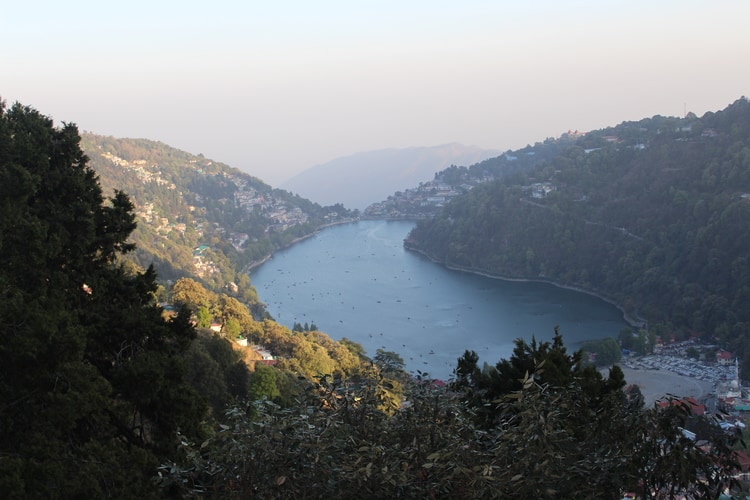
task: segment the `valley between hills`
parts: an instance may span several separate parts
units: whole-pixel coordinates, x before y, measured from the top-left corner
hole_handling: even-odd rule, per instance
[[[478,354],[469,348],[457,359],[451,383],[407,373],[399,352],[382,349],[370,354],[352,339],[333,340],[312,322],[285,327],[271,317],[245,269],[327,225],[356,220],[361,214],[338,203],[324,207],[217,162],[152,141],[79,134],[74,124],[55,127],[51,119],[23,105],[0,106],[0,261],[0,319],[7,326],[0,345],[0,486],[11,497],[67,498],[120,496],[154,498],[298,497],[347,498],[355,490],[363,497],[540,498],[621,498],[625,495],[707,497],[747,493],[742,380],[750,368],[750,261],[750,104],[743,97],[719,112],[679,118],[658,116],[583,134],[571,133],[468,166],[452,166],[364,211],[370,216],[419,218],[405,244],[446,266],[514,279],[541,280],[598,293],[645,323],[571,351],[556,328],[550,339],[515,340],[510,357],[480,364]],[[646,406],[639,385],[629,384],[618,363],[646,363],[653,352],[684,345],[684,356],[708,367],[735,360],[735,380],[717,398],[715,411],[677,395]],[[249,356],[236,349],[239,342],[260,347]]]

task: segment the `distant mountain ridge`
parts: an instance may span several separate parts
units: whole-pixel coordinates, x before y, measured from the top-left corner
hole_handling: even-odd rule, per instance
[[[281,188],[298,194],[323,205],[342,204],[347,208],[362,210],[370,204],[384,199],[392,193],[415,185],[421,181],[432,178],[435,173],[453,165],[472,165],[500,154],[500,151],[483,149],[475,146],[466,146],[456,142],[442,145],[429,147],[394,148],[363,152],[335,159],[326,163],[314,166],[281,184]]]

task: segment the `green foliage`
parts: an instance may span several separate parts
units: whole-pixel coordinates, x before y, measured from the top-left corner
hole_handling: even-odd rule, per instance
[[[122,189],[128,192],[135,204],[139,225],[131,236],[138,249],[126,257],[144,268],[152,264],[158,268],[162,281],[175,281],[185,277],[198,279],[211,290],[219,292],[229,287],[233,297],[248,305],[258,319],[267,315],[247,275],[248,267],[263,260],[276,250],[290,244],[298,238],[310,235],[322,225],[351,218],[355,214],[339,206],[323,207],[282,190],[274,189],[258,179],[223,164],[170,147],[162,143],[140,139],[121,139],[85,133],[81,144],[91,159],[90,164],[99,176],[105,190]],[[198,256],[193,252],[201,246],[206,246]],[[196,265],[196,258],[206,267],[199,269]]]
[[[715,498],[723,488],[737,486],[731,478],[734,465],[727,435],[706,433],[713,447],[705,450],[683,436],[679,429],[691,425],[687,408],[679,402],[644,411],[629,404],[622,391],[622,372],[613,367],[608,381],[599,380],[589,372],[568,378],[560,386],[542,382],[547,363],[559,364],[557,372],[576,372],[572,365],[565,371],[563,357],[549,353],[565,353],[562,344],[548,347],[546,361],[541,358],[519,382],[518,389],[485,401],[499,417],[490,427],[479,426],[474,406],[465,402],[470,393],[458,388],[448,389],[418,375],[405,386],[405,402],[390,412],[387,399],[388,381],[376,370],[355,379],[325,376],[309,381],[296,407],[282,407],[267,399],[257,400],[248,407],[233,406],[208,439],[200,444],[184,441],[184,461],[164,463],[160,483],[174,494],[198,494],[206,498],[249,497],[276,498],[351,498],[353,492],[365,498],[621,498],[625,492],[636,492],[641,499],[653,495],[669,499],[683,493],[689,497]],[[708,429],[718,428],[704,421]]]
[[[568,353],[557,330],[552,342],[516,342],[512,358],[479,368],[477,353],[467,352],[458,362],[455,381],[448,390],[425,376],[407,377],[400,355],[379,349],[371,363],[361,346],[348,340],[335,342],[311,324],[290,330],[270,320],[255,322],[247,307],[262,314],[248,279],[237,278],[234,265],[311,232],[315,223],[302,224],[259,238],[243,255],[224,244],[219,230],[201,234],[219,271],[203,282],[184,278],[199,238],[190,231],[158,238],[135,227],[134,204],[121,191],[105,202],[95,175],[81,151],[76,127],[53,128],[51,120],[26,107],[0,108],[0,318],[6,330],[0,340],[0,487],[6,496],[41,498],[165,497],[246,498],[350,498],[353,494],[373,498],[618,498],[626,490],[640,495],[714,497],[733,482],[732,440],[707,421],[690,416],[688,406],[678,403],[643,411],[637,389],[625,395],[623,372],[615,365],[606,378],[583,360],[582,352]],[[146,181],[138,196],[154,195],[187,221],[194,216],[168,183],[178,183],[190,158],[149,142],[153,156],[145,156],[140,142],[102,140],[96,146],[121,158],[161,164],[160,181]],[[227,171],[203,161],[189,175],[193,203],[225,229],[261,220],[245,213],[239,222],[230,199],[240,187]],[[561,275],[547,248],[523,239],[516,253],[497,233],[487,247],[502,246],[509,252],[489,258],[492,265]],[[203,330],[198,336],[191,325],[191,309],[201,326],[214,317],[223,323],[227,337],[243,332],[279,356],[277,368],[257,364],[251,374],[227,338]],[[163,261],[177,282],[171,296],[183,309],[166,321],[156,300],[159,295],[154,268],[124,263],[123,254],[135,254],[130,235],[150,243],[135,261]],[[700,282],[684,296],[694,322],[727,324],[727,297],[720,291],[703,296]],[[483,242],[465,227],[451,228],[461,217],[435,221],[458,239],[447,241],[453,263],[474,266],[482,263],[472,246]],[[661,274],[650,270],[670,263],[658,248],[644,258],[637,248],[624,244],[618,266],[657,281]],[[582,148],[572,148],[564,158],[570,168],[580,169],[589,189],[602,188]],[[550,234],[562,252],[575,253],[581,243],[575,225]],[[553,203],[538,203],[552,222],[564,221],[565,199],[552,197]],[[692,201],[692,192],[677,184],[669,197],[669,204],[684,211]],[[725,253],[715,247],[705,254],[711,273],[720,273]],[[494,221],[502,211],[491,191],[477,190]],[[679,431],[688,427],[712,442],[709,450],[698,447]],[[653,334],[644,330],[631,339],[643,352],[653,347]],[[566,279],[589,283],[597,274],[570,267]],[[690,207],[694,218],[711,218],[712,201]],[[744,215],[736,206],[716,216],[735,225]],[[601,168],[615,169],[607,160],[617,152],[596,152]],[[505,193],[508,206],[523,193],[518,189]],[[598,147],[607,141],[594,134],[586,143]],[[278,194],[310,211],[313,205]],[[145,169],[120,172],[123,177],[142,175]],[[737,116],[719,117],[738,129]],[[735,259],[733,270],[742,275],[743,263]],[[541,172],[549,176],[557,171],[548,164]],[[208,401],[213,419],[205,420]]]
[[[248,368],[236,350],[232,348],[230,341],[218,334],[207,330],[201,330],[198,335],[196,340],[184,355],[187,368],[187,377],[191,387],[199,393],[205,400],[209,402],[214,416],[222,414],[226,406],[236,400],[241,400],[249,395],[248,383],[250,375]]]
[[[185,355],[185,361],[188,368],[186,376],[192,388],[206,400],[214,413],[221,412],[231,400],[221,364],[211,356],[211,352],[203,345],[206,341],[200,341],[194,343]]]
[[[638,331],[633,341],[633,347],[637,354],[643,355],[652,353],[655,345],[655,332],[652,330],[647,330],[642,328],[638,330]]]
[[[378,348],[375,356],[373,360],[380,370],[386,373],[399,373],[404,371],[405,363],[402,357],[398,353]]]
[[[237,339],[241,335],[242,331],[241,325],[237,319],[233,317],[230,317],[224,322],[222,331],[228,338],[233,339]]]
[[[605,339],[583,342],[580,347],[584,352],[595,355],[593,363],[597,366],[610,366],[620,361],[622,354],[621,347],[617,340],[610,337],[605,338]]]
[[[209,328],[215,320],[221,325],[221,334],[231,339],[236,339],[241,336],[250,337],[258,336],[261,328],[253,318],[251,313],[247,306],[234,297],[223,293],[217,294],[208,290],[200,283],[190,278],[181,278],[172,286],[171,293],[172,301],[178,305],[186,307],[195,312],[195,323],[200,328]]]
[[[656,117],[590,133],[546,163],[495,182],[487,182],[452,200],[437,217],[419,222],[406,241],[406,245],[448,265],[509,277],[546,280],[596,293],[620,305],[631,319],[645,319],[650,324],[670,321],[676,331],[696,331],[706,339],[717,336],[731,347],[742,351],[750,338],[750,309],[744,306],[750,296],[750,262],[746,256],[750,240],[750,138],[750,104],[744,97],[722,111],[679,119]],[[650,352],[653,342],[648,338],[636,347],[641,352]],[[543,194],[533,186],[543,182],[553,189]]]
[[[438,195],[442,198],[441,192],[447,185],[452,193],[465,193],[477,184],[498,179],[510,178],[535,166],[540,166],[544,171],[551,170],[549,162],[568,147],[575,143],[575,138],[567,134],[557,139],[548,139],[541,143],[537,142],[533,146],[529,145],[517,151],[508,151],[503,155],[485,160],[469,167],[453,165],[435,174],[433,182],[421,183],[418,188],[408,190],[404,193],[399,191],[384,201],[368,207],[364,213],[364,217],[375,217],[400,218],[415,220],[432,217],[440,212],[443,202],[431,202],[428,198]]]
[[[299,323],[300,322],[295,322],[292,329],[294,332],[316,331],[318,330],[317,326],[313,323],[309,324],[305,321],[304,325]]]
[[[210,312],[208,307],[204,306],[200,306],[196,312],[196,326],[199,328],[203,328],[205,329],[210,328],[212,321],[212,316]]]
[[[631,328],[624,328],[619,331],[618,336],[618,341],[622,349],[633,350],[635,345],[635,342],[633,332]]]
[[[261,323],[262,328],[258,335],[261,344],[270,350],[279,360],[278,367],[292,371],[301,376],[312,378],[323,375],[354,375],[362,369],[364,359],[354,353],[346,346],[333,340],[321,331],[293,331],[271,320],[266,320]]]
[[[273,368],[260,364],[256,364],[255,370],[249,379],[249,394],[253,400],[259,400],[264,399],[273,400],[281,396],[277,383],[277,370]]]
[[[247,307],[235,298],[222,293],[219,297],[218,302],[215,306],[216,316],[227,328],[231,322],[236,323],[236,331],[231,335],[227,330],[227,335],[234,337],[238,336],[242,332],[250,331],[254,325],[254,321]]]
[[[0,103],[0,322],[5,326],[0,345],[0,482],[18,496],[33,498],[102,498],[127,492],[131,496],[154,497],[152,480],[158,463],[176,455],[175,437],[178,429],[192,438],[201,438],[205,404],[186,383],[182,356],[195,334],[184,312],[165,322],[155,301],[157,288],[153,268],[142,271],[118,264],[123,254],[134,250],[128,238],[135,227],[133,205],[125,194],[116,190],[112,198],[105,200],[96,177],[79,145],[80,138],[74,125],[53,126],[52,120],[19,103],[9,109]]]
[[[366,353],[364,347],[360,344],[351,340],[344,336],[339,342],[339,344],[345,347],[350,353],[359,358],[364,358]]]
[[[172,302],[179,306],[186,306],[195,311],[205,308],[207,309],[218,302],[218,298],[216,294],[210,291],[196,280],[189,278],[181,278],[176,281],[171,290]]]
[[[474,407],[480,422],[486,426],[493,426],[501,416],[491,403],[508,394],[524,388],[524,382],[529,380],[555,388],[566,387],[575,381],[587,392],[595,412],[597,403],[602,397],[622,389],[624,383],[618,375],[605,380],[593,366],[583,361],[584,354],[581,350],[569,355],[556,328],[553,342],[538,342],[534,337],[529,344],[522,339],[516,339],[512,356],[482,370],[478,366],[479,357],[472,351],[466,351],[458,361],[455,371],[455,378],[451,385],[455,389],[465,392],[469,404]],[[622,373],[617,367],[614,374]]]

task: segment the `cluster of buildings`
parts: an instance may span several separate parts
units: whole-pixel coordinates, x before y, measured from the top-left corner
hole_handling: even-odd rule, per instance
[[[153,227],[157,233],[164,236],[174,231],[184,235],[189,226],[184,222],[178,222],[170,219],[155,212],[153,203],[149,202],[136,207],[135,214],[145,223]],[[190,206],[192,212],[196,207]],[[200,230],[200,225],[196,229]]]
[[[555,190],[556,188],[552,183],[548,182],[542,182],[538,183],[534,183],[528,186],[524,186],[524,191],[528,192],[532,198],[539,199],[546,197],[549,193]]]
[[[231,204],[249,213],[260,213],[267,223],[262,233],[282,232],[291,227],[308,222],[310,216],[298,207],[290,207],[270,190],[266,192],[259,191],[253,187],[246,177],[223,172],[223,181],[236,187],[233,191],[233,199],[216,200],[221,203]],[[191,216],[189,221],[171,219],[163,214],[153,201],[132,200],[136,206],[135,213],[143,224],[150,226],[159,236],[184,235],[189,230],[194,231],[198,239],[204,236],[206,209],[203,198],[198,193],[191,193],[191,204],[185,205]],[[122,168],[133,172],[138,180],[143,183],[154,183],[172,190],[177,189],[175,184],[163,178],[158,166],[149,164],[146,160],[137,160],[129,161],[107,152],[102,152],[101,157]],[[219,268],[204,255],[207,247],[203,246],[193,250],[193,262],[196,275],[204,278],[219,272]],[[252,237],[245,232],[230,232],[214,223],[210,228],[223,234],[239,253],[244,250]],[[188,166],[200,174],[205,174],[204,168],[211,165],[210,161],[189,160]]]
[[[742,386],[739,370],[739,361],[731,352],[721,349],[716,351],[715,361],[707,361],[688,357],[688,350],[692,348],[698,351],[714,350],[715,346],[697,344],[692,340],[665,345],[657,344],[657,348],[654,354],[626,360],[623,365],[634,369],[667,370],[685,376],[711,383],[713,387],[713,396],[716,400],[716,405],[723,410],[739,416],[750,411],[750,395]]]
[[[384,201],[372,204],[364,210],[363,216],[367,218],[387,218],[428,217],[444,206],[447,201],[473,187],[472,185],[456,188],[438,181],[430,181],[421,184],[416,188],[400,191],[390,196]]]
[[[293,226],[306,223],[309,217],[300,207],[290,207],[271,192],[260,192],[252,187],[246,179],[239,175],[223,174],[224,179],[237,187],[233,194],[233,202],[235,206],[243,209],[248,212],[259,211],[269,222],[264,232],[283,231]],[[135,173],[136,177],[143,183],[155,183],[175,190],[177,186],[161,177],[159,169],[148,165],[147,160],[139,160],[129,161],[104,151],[101,156],[116,165]],[[152,202],[137,203],[136,214],[147,224],[154,226],[158,234],[167,234],[172,231],[183,233],[188,229],[187,223],[174,221],[166,217],[158,214]],[[235,232],[233,244],[239,249],[247,240],[247,235]],[[210,166],[212,162],[206,161],[204,165],[198,164],[196,160],[190,160],[189,165],[198,172],[203,174],[203,167]],[[197,215],[206,214],[205,208],[188,205],[190,212]],[[194,194],[195,201],[199,204],[203,201],[200,195]],[[194,229],[200,231],[202,224],[197,223]],[[217,200],[227,203],[231,200]]]
[[[205,254],[209,247],[208,245],[201,245],[193,250],[193,265],[195,274],[200,277],[205,279],[214,274],[219,274],[220,270],[211,259],[206,256]]]
[[[147,160],[140,160],[128,161],[108,152],[104,152],[100,155],[116,165],[126,169],[132,171],[142,183],[152,182],[160,185],[165,186],[169,189],[176,189],[175,184],[162,178],[159,172],[150,170],[147,166]]]
[[[466,173],[462,177],[461,182],[455,185],[447,183],[438,174],[435,180],[422,183],[417,187],[398,192],[390,196],[384,201],[372,204],[363,211],[363,218],[424,218],[434,215],[451,199],[470,190],[477,185],[495,179],[490,175],[484,175],[480,177],[474,177]]]
[[[235,205],[249,212],[257,210],[261,212],[271,222],[266,228],[266,232],[275,231],[283,231],[293,226],[306,223],[308,220],[308,216],[303,210],[298,207],[288,207],[284,202],[273,196],[273,193],[262,193],[250,186],[246,179],[239,176],[228,174],[224,174],[225,178],[236,186],[237,190],[234,193],[234,201]]]
[[[438,180],[422,183],[416,188],[400,191],[390,196],[384,201],[372,204],[364,210],[363,217],[376,219],[425,218],[436,214],[451,198],[467,192],[477,185],[495,179],[491,176],[483,176],[478,178],[468,177],[461,184],[454,186]],[[540,182],[524,186],[524,190],[530,198],[541,199],[556,190],[556,186],[549,182]]]

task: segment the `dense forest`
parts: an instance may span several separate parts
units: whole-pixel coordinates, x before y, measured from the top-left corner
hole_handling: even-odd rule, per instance
[[[541,279],[594,292],[620,305],[630,318],[646,320],[652,332],[665,337],[694,335],[718,340],[741,357],[745,376],[750,375],[750,264],[746,250],[750,247],[750,103],[743,97],[722,111],[676,118],[655,117],[585,134],[560,154],[506,179],[479,185],[465,195],[455,198],[436,218],[419,222],[405,244],[447,265],[515,278]]]
[[[408,375],[399,354],[380,350],[370,358],[359,345],[346,339],[336,342],[310,324],[288,329],[267,318],[257,319],[243,301],[185,275],[166,290],[158,286],[158,267],[142,267],[125,257],[138,251],[130,239],[139,220],[129,195],[117,189],[105,198],[97,172],[90,167],[75,125],[54,126],[51,119],[28,107],[0,105],[0,412],[0,491],[8,498],[351,498],[353,492],[365,498],[621,498],[624,493],[671,498],[682,494],[704,498],[745,489],[737,479],[739,449],[745,447],[736,434],[722,430],[713,419],[694,414],[689,404],[676,398],[646,409],[637,388],[627,387],[621,370],[615,365],[606,376],[586,362],[581,350],[570,354],[556,331],[552,341],[517,341],[511,358],[480,367],[475,352],[466,352],[457,362],[454,379],[448,386],[421,373]],[[268,365],[231,340],[235,335],[249,338],[277,352],[277,363]],[[218,318],[224,326],[217,332],[205,327]],[[165,293],[175,310],[159,305]]]

